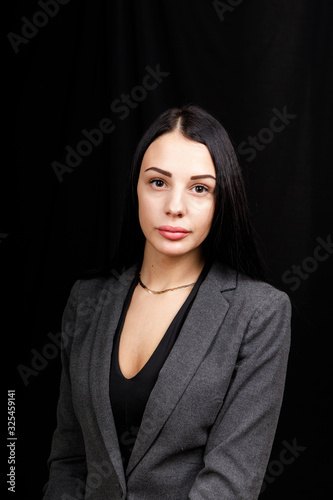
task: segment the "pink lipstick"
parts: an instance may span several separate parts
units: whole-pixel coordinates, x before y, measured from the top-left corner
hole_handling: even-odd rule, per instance
[[[178,240],[186,237],[189,233],[186,229],[178,226],[176,227],[165,225],[167,226],[161,226],[158,228],[158,232],[163,236],[171,240]]]

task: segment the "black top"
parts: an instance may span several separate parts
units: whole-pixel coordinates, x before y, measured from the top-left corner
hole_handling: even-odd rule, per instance
[[[206,263],[201,273],[187,298],[175,316],[155,350],[143,368],[132,378],[128,379],[124,377],[120,369],[118,357],[120,335],[122,330],[128,308],[135,288],[138,282],[139,266],[125,300],[114,338],[111,361],[110,378],[110,399],[123,462],[125,471],[129,460],[141,422],[146,404],[157,379],[159,373],[175,342],[201,284],[208,272],[210,265]]]

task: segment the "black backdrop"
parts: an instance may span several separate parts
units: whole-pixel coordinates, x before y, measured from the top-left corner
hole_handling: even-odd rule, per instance
[[[285,397],[261,498],[326,499],[329,490],[331,450],[328,410],[332,382],[330,378],[332,322],[332,294],[327,279],[332,277],[332,97],[331,1],[244,0],[164,0],[158,1],[14,0],[8,8],[3,35],[6,66],[3,91],[3,151],[0,242],[3,319],[3,365],[6,361],[7,390],[16,390],[16,493],[15,498],[39,498],[47,475],[46,461],[56,420],[55,413],[60,372],[58,337],[62,312],[72,285],[83,270],[105,264],[119,231],[124,185],[135,146],[145,127],[164,109],[190,102],[203,106],[221,120],[233,139],[244,174],[253,220],[273,283],[288,293],[294,305],[292,343]]]

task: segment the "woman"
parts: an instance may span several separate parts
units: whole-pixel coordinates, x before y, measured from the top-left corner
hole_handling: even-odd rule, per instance
[[[207,112],[195,105],[165,111],[148,129],[138,145],[129,177],[121,238],[107,275],[77,280],[72,289],[63,317],[62,374],[57,414],[58,423],[54,434],[49,462],[50,475],[43,500],[69,499],[190,500],[250,500],[258,497],[269,457],[282,400],[290,339],[290,302],[286,295],[265,282],[251,226],[241,174],[234,150],[222,125]]]

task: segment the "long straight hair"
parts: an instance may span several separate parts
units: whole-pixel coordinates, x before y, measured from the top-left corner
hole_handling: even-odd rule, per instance
[[[209,234],[203,242],[202,247],[206,261],[212,262],[217,260],[254,279],[265,280],[265,274],[251,222],[242,174],[234,148],[226,131],[219,121],[201,107],[194,105],[187,105],[180,108],[172,108],[165,111],[148,127],[137,146],[125,189],[125,202],[120,235],[113,254],[104,269],[103,275],[115,271],[120,272],[134,264],[138,265],[142,262],[145,242],[145,238],[139,223],[137,187],[143,157],[150,144],[161,135],[177,130],[187,139],[206,145],[210,153],[216,170],[215,209]]]

